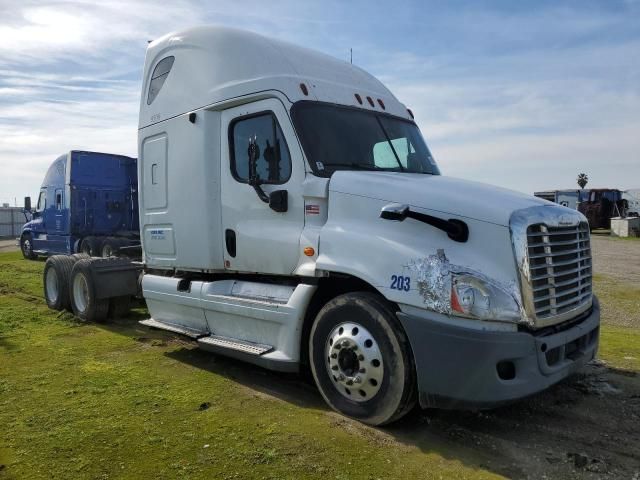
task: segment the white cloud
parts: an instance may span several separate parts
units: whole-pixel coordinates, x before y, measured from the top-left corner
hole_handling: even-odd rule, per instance
[[[594,185],[631,187],[640,185],[640,65],[640,36],[624,32],[635,20],[621,12],[557,6],[507,13],[471,5],[459,10],[425,9],[421,3],[388,10],[365,3],[321,2],[220,1],[210,5],[199,0],[183,0],[161,3],[150,0],[45,0],[0,1],[0,180],[0,202],[36,193],[45,170],[54,158],[72,148],[100,150],[136,156],[136,132],[140,74],[147,41],[173,30],[204,23],[221,23],[258,31],[346,58],[352,46],[356,63],[378,75],[413,111],[445,173],[494,183],[525,191],[572,186],[577,171],[587,170]]]

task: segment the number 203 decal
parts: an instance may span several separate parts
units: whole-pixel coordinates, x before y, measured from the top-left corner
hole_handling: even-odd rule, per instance
[[[410,277],[406,276],[396,275],[391,275],[391,284],[390,288],[392,289],[404,291],[410,291]]]

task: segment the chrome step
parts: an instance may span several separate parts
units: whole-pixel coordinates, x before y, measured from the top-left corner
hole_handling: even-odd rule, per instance
[[[148,319],[139,321],[139,323],[148,327],[164,330],[184,335],[194,339],[198,339],[207,335],[208,333],[182,326],[181,325],[169,324],[157,321],[152,318]]]
[[[203,347],[216,347],[222,349],[237,351],[259,356],[269,352],[274,348],[273,346],[262,344],[226,337],[214,335],[198,338],[198,343],[203,345]]]

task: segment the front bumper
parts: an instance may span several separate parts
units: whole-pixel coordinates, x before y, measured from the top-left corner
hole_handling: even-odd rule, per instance
[[[594,295],[592,311],[578,323],[556,333],[536,334],[525,332],[501,332],[476,330],[454,326],[439,321],[398,313],[412,347],[416,368],[420,405],[424,408],[489,408],[517,400],[544,390],[575,372],[596,356],[599,339],[600,311],[598,300]]]

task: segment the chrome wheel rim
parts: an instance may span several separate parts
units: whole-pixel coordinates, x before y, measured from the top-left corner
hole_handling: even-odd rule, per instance
[[[382,355],[377,341],[371,333],[361,325],[351,322],[346,322],[338,325],[331,331],[326,342],[325,351],[327,370],[337,391],[346,398],[356,402],[362,402],[370,400],[377,394],[381,387],[384,373],[384,367]]]
[[[46,292],[48,300],[52,303],[54,303],[57,301],[59,293],[58,282],[58,278],[54,268],[48,268],[45,278],[46,286]]]
[[[86,278],[84,274],[79,273],[75,277],[73,281],[73,291],[74,301],[75,305],[79,312],[84,312],[86,309],[89,302],[89,293],[88,284]]]
[[[26,256],[30,256],[32,252],[31,242],[29,239],[25,239],[23,242],[23,252],[25,255]]]

